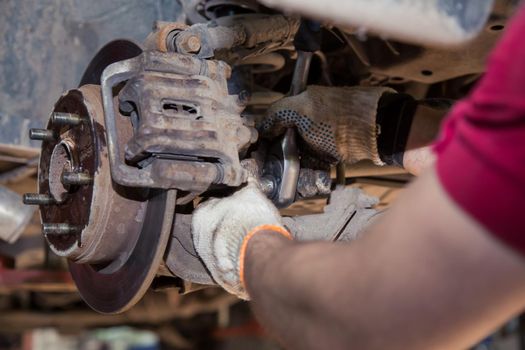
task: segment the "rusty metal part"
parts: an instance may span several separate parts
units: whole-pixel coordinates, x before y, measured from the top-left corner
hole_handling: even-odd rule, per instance
[[[239,151],[248,146],[253,139],[254,130],[243,125],[240,113],[244,107],[236,95],[228,95],[226,81],[230,74],[230,68],[224,62],[205,60],[173,53],[163,53],[156,51],[147,51],[141,56],[110,65],[104,72],[102,78],[102,93],[104,106],[109,156],[111,164],[112,179],[121,185],[135,187],[170,188],[196,192],[205,190],[212,184],[223,184],[236,187],[246,180],[246,175],[239,163]],[[126,139],[125,161],[122,156],[123,150],[117,143],[116,124],[120,115],[115,115],[112,88],[125,80],[128,81],[119,96],[120,102],[132,103],[137,109],[139,124],[133,137]]]
[[[106,257],[98,264],[82,264],[68,260],[71,274],[83,299],[95,310],[105,313],[116,313],[124,311],[134,305],[146,291],[158,270],[167,243],[175,209],[176,191],[164,192],[126,188],[114,183],[110,176],[107,146],[105,142],[99,142],[100,160],[98,171],[94,173],[89,169],[85,170],[94,175],[93,184],[75,187],[84,188],[98,188],[97,194],[100,198],[94,197],[98,205],[91,209],[90,223],[86,229],[92,229],[99,239],[94,253],[102,252]],[[132,57],[137,52],[135,44],[123,41],[108,45],[95,57],[96,61],[91,63],[84,75],[96,79],[97,72],[101,73],[104,68],[104,64],[108,65],[124,53]],[[115,110],[114,113],[120,117],[116,124],[116,135],[122,143],[118,145],[123,148],[133,131],[131,123]],[[104,118],[102,114],[101,95],[97,87],[96,113],[91,117],[96,118],[98,127],[104,132]],[[107,246],[120,246],[116,251],[116,257]],[[121,49],[118,56],[111,53],[116,49]],[[92,260],[96,254],[91,254]]]
[[[146,203],[136,191],[122,189],[112,183],[107,156],[101,99],[99,86],[87,85],[77,90],[72,90],[63,95],[56,104],[55,111],[82,115],[85,121],[75,125],[49,122],[48,127],[61,137],[54,142],[43,142],[39,170],[39,193],[52,197],[54,201],[41,209],[42,223],[50,228],[43,233],[56,232],[60,231],[61,235],[45,235],[52,250],[57,254],[68,258],[77,263],[108,263],[119,257],[123,251],[130,251],[138,238]],[[93,179],[84,185],[63,181],[64,177],[69,177],[71,173],[94,174]],[[132,130],[128,123],[122,122],[119,126],[119,131],[123,137],[129,136]],[[58,229],[52,224],[75,227],[74,231]]]
[[[77,89],[68,91],[57,102],[47,127],[57,138],[52,140],[43,140],[38,175],[39,196],[27,196],[26,200],[33,198],[41,205],[44,198],[47,204],[40,206],[42,229],[50,248],[57,254],[68,258],[71,274],[81,295],[92,308],[102,313],[114,313],[123,311],[138,301],[146,291],[158,270],[169,236],[175,209],[176,191],[154,191],[146,189],[126,188],[113,182],[111,178],[101,93],[99,85],[85,85]],[[102,72],[103,66],[112,63],[112,51],[122,48],[124,55],[134,55],[137,47],[133,44],[120,41],[113,46],[108,45],[95,58],[84,75],[88,81],[97,81],[96,72]],[[128,118],[122,117],[116,109],[111,111],[119,117],[114,123],[117,146],[122,149],[133,133],[133,127]],[[118,103],[112,105],[116,108]]]
[[[216,20],[219,26],[233,27],[237,26],[241,26],[245,38],[241,45],[243,49],[250,49],[251,55],[242,54],[244,58],[270,52],[292,46],[293,40],[296,34],[299,29],[300,21],[298,17],[289,17],[281,15],[249,14],[241,15],[224,17]]]
[[[199,36],[187,32],[183,32],[177,36],[176,41],[177,48],[177,52],[183,52],[192,54],[194,53],[198,53],[201,48],[201,41]]]
[[[153,50],[158,50],[164,52],[173,51],[173,40],[174,36],[183,31],[189,28],[189,26],[183,23],[173,22],[169,22],[157,21],[153,32],[149,34],[145,41],[144,46],[146,49]]]
[[[55,108],[59,110],[65,109],[86,116],[87,121],[74,127],[60,127],[62,141],[43,144],[39,176],[39,189],[41,193],[51,193],[55,200],[61,202],[41,208],[43,231],[52,250],[57,254],[69,258],[71,272],[81,294],[94,309],[103,312],[117,312],[129,306],[141,296],[145,285],[149,286],[151,271],[158,269],[158,259],[151,256],[151,252],[163,251],[166,243],[157,224],[162,222],[162,217],[148,223],[142,223],[148,212],[163,213],[164,205],[161,197],[159,204],[148,204],[136,190],[125,189],[112,183],[109,173],[109,165],[104,137],[103,118],[100,90],[97,86],[89,85],[69,92],[60,99]],[[84,170],[96,174],[90,183],[83,186],[77,184],[63,184],[60,178],[79,168],[79,173],[84,174]],[[120,280],[119,285],[107,283],[107,278],[114,278],[121,269],[126,269],[130,273],[136,274],[136,279],[128,282]],[[131,133],[131,126],[122,123],[118,128],[123,138]],[[137,262],[137,253],[146,247],[151,251],[147,254],[140,254],[141,263]],[[113,310],[103,303],[112,298],[120,303],[115,302]],[[150,246],[145,244],[137,245],[137,241],[149,236]],[[129,286],[123,294],[120,289],[126,282]],[[64,146],[65,138],[69,144],[69,149]],[[102,295],[101,285],[107,285]],[[48,126],[58,128],[54,123]]]
[[[167,42],[167,48],[183,54],[195,53],[198,58],[214,58],[223,60],[229,63],[236,63],[243,59],[267,53],[292,46],[293,39],[299,27],[299,19],[280,15],[248,14],[221,17],[212,22],[195,24],[174,36],[163,34]]]
[[[62,174],[65,172],[69,172],[82,166],[82,162],[79,161],[79,152],[72,138],[59,139],[52,151],[48,166],[51,174],[48,180],[50,193],[57,203],[62,203],[67,199],[70,189],[65,187],[61,180]]]
[[[171,238],[165,256],[165,263],[171,273],[187,281],[207,285],[214,285],[215,283],[202,261],[199,257],[194,248],[191,232],[191,221],[192,215],[177,213],[175,217]]]
[[[168,191],[157,191],[149,201],[143,220],[143,226],[134,248],[128,252],[129,256],[122,256],[118,258],[125,261],[117,265],[98,266],[85,264],[76,264],[69,261],[69,267],[73,278],[85,302],[98,312],[111,314],[123,312],[140,300],[151,284],[159,268],[170,235],[175,209],[177,190]]]

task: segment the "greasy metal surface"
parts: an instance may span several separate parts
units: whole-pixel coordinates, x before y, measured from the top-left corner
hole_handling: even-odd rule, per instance
[[[236,95],[228,95],[226,81],[231,71],[224,62],[199,59],[175,53],[164,53],[156,51],[147,51],[139,57],[113,64],[104,70],[102,78],[102,89],[112,176],[115,181],[126,186],[162,188],[173,188],[195,191],[203,191],[212,183],[236,186],[246,180],[238,158],[239,151],[253,141],[255,131],[243,125],[240,113],[245,106]],[[117,144],[116,130],[114,108],[112,87],[129,79],[119,97],[121,102],[130,102],[137,107],[139,123],[134,137],[126,144],[126,159],[132,163],[142,161],[149,157],[153,164],[146,163],[141,169],[126,164],[122,156],[123,150]],[[163,161],[156,160],[170,159],[179,163]],[[166,174],[161,170],[167,167]]]
[[[175,190],[155,192],[148,203],[144,221],[143,228],[139,238],[131,254],[122,266],[115,270],[108,271],[104,268],[97,270],[95,266],[86,264],[76,264],[69,261],[69,269],[83,299],[95,310],[102,313],[120,313],[130,308],[142,297],[149,287],[159,268],[169,237],[175,212],[176,194]]]
[[[48,118],[50,109],[63,91],[77,86],[85,68],[94,53],[106,43],[117,38],[126,38],[140,42],[148,35],[155,20],[173,21],[178,19],[181,13],[181,6],[178,1],[164,0],[90,0],[2,0],[0,4],[0,91],[0,151],[10,154],[36,155],[40,144],[27,138],[27,128],[43,126]]]

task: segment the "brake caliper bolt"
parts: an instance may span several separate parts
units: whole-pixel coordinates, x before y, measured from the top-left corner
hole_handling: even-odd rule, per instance
[[[188,53],[197,53],[201,48],[201,41],[200,39],[197,35],[193,34],[185,34],[184,32],[180,34],[179,35],[177,39],[177,45],[183,52]]]

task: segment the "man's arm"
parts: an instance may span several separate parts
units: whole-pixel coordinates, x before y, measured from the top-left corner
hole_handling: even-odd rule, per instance
[[[361,239],[347,244],[313,243],[293,243],[276,234],[257,234],[249,241],[245,261],[245,281],[255,311],[262,323],[288,347],[297,349],[320,348],[341,349],[351,347],[357,349],[458,349],[467,347],[494,329],[525,306],[525,264],[522,257],[495,239],[453,203],[441,188],[434,171],[430,170],[415,181],[400,197],[392,207]]]
[[[432,108],[422,103],[416,108],[410,129],[403,157],[403,167],[410,173],[414,175],[420,175],[426,169],[433,165],[435,160],[435,156],[431,145],[435,140],[438,134],[442,122],[449,108]]]

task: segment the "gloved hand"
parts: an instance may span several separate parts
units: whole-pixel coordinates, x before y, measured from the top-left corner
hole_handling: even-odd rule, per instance
[[[309,86],[306,91],[298,95],[284,98],[271,105],[267,112],[267,116],[258,128],[263,136],[274,137],[284,133],[285,129],[295,127],[300,135],[315,153],[328,158],[328,162],[332,164],[344,161],[350,164],[368,158],[378,165],[385,165],[378,155],[376,117],[379,99],[386,93],[396,93],[393,89],[382,87],[335,87]]]
[[[198,207],[193,215],[192,224],[192,232],[195,248],[216,282],[229,292],[245,300],[250,300],[243,282],[244,256],[248,241],[254,234],[262,234],[269,230],[279,233],[292,240],[290,233],[282,226],[281,217],[277,209],[260,190],[254,180],[250,179],[248,185],[231,196],[226,198],[209,200]]]
[[[303,241],[321,240],[328,241],[349,241],[357,238],[361,232],[377,216],[377,211],[369,208],[377,203],[377,199],[366,195],[358,188],[339,188],[332,193],[329,204],[325,208],[324,213],[283,219],[276,208],[261,191],[252,179],[247,186],[229,197],[220,199],[212,199],[200,205],[193,214],[192,223],[192,231],[194,247],[215,281],[229,292],[245,300],[249,300],[243,281],[244,257],[248,241],[256,234],[264,234],[270,231],[277,232],[288,238]],[[283,227],[283,223],[292,231],[292,235]]]

